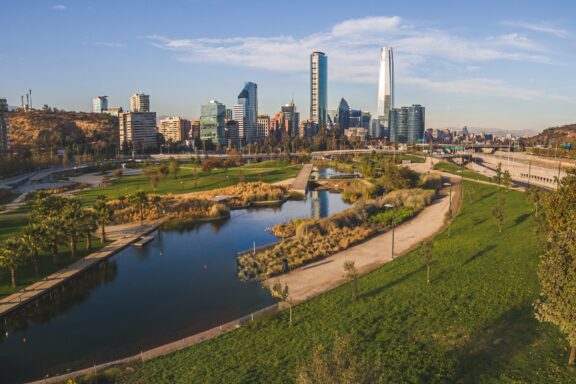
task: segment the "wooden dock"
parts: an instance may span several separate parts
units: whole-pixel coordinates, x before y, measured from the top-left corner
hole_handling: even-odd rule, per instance
[[[156,230],[160,225],[162,221],[158,221],[149,224],[145,224],[140,233],[125,236],[78,261],[30,285],[25,288],[6,297],[0,300],[0,318],[8,314],[18,308],[36,300],[47,294],[52,290],[60,286],[90,268],[109,258],[126,247],[142,238],[144,236]]]
[[[305,195],[307,191],[308,187],[309,179],[313,169],[313,164],[305,164],[300,171],[296,177],[295,180],[290,189],[292,191],[303,194]]]

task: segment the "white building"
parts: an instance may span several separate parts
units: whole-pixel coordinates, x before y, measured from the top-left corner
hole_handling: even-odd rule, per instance
[[[269,136],[270,130],[270,116],[268,115],[260,115],[258,116],[257,125],[257,137],[261,140],[268,136]]]
[[[132,146],[136,150],[155,148],[157,147],[156,114],[155,112],[128,112],[126,113],[121,113],[119,117],[119,139],[121,147]]]
[[[149,95],[145,94],[141,94],[137,93],[138,94],[133,94],[130,99],[130,111],[133,112],[150,112],[150,104]]]
[[[383,47],[381,49],[380,70],[379,75],[377,117],[381,122],[384,129],[389,129],[389,111],[394,108],[394,80],[393,57],[393,51],[391,47]]]
[[[178,116],[174,117],[168,117],[159,121],[159,133],[162,134],[166,142],[170,141],[175,143],[180,142],[186,139],[190,128],[190,122]]]
[[[106,110],[108,110],[108,101],[107,96],[98,96],[94,98],[93,97],[92,108],[93,113],[102,113]]]

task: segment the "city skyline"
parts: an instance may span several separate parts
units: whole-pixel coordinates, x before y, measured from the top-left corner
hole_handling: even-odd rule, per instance
[[[90,111],[94,95],[109,95],[109,105],[127,108],[126,101],[134,92],[144,92],[154,97],[154,110],[161,116],[199,117],[201,105],[212,99],[220,100],[227,106],[234,106],[238,88],[247,80],[259,84],[260,111],[272,115],[292,97],[307,115],[309,88],[308,58],[311,52],[320,50],[330,57],[327,109],[335,109],[342,97],[377,117],[379,47],[391,45],[395,49],[396,105],[422,104],[427,106],[427,127],[461,127],[540,130],[549,126],[573,122],[575,101],[571,94],[576,85],[570,70],[575,42],[567,15],[574,5],[567,1],[555,3],[565,6],[527,5],[498,4],[498,17],[486,10],[493,7],[470,4],[427,4],[421,1],[415,6],[391,4],[384,14],[376,1],[365,1],[361,9],[348,11],[344,16],[319,5],[311,5],[312,10],[325,9],[326,17],[319,23],[306,23],[310,16],[299,14],[301,28],[297,31],[269,20],[256,26],[241,24],[225,14],[253,17],[277,10],[280,5],[268,4],[241,8],[236,4],[225,1],[200,5],[197,1],[182,2],[180,11],[169,24],[154,15],[167,15],[171,8],[154,1],[137,9],[128,3],[114,5],[117,12],[109,13],[111,2],[82,1],[62,4],[37,3],[34,8],[18,3],[5,7],[8,17],[4,27],[8,36],[19,36],[8,40],[0,51],[0,66],[11,74],[5,81],[2,90],[10,105],[19,105],[21,96],[30,88],[34,90],[34,107],[46,104],[64,109]],[[199,16],[194,28],[178,28],[176,21],[194,14],[200,16],[222,6],[226,7],[219,30],[207,33],[202,26],[210,22]],[[120,17],[128,8],[135,17],[150,21],[139,26]],[[66,63],[61,60],[63,53],[76,52]],[[22,29],[21,25],[34,19],[34,28]],[[295,16],[299,1],[287,13]],[[110,20],[100,25],[104,15]]]

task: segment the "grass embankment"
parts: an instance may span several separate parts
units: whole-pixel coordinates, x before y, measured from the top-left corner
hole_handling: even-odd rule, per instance
[[[200,165],[188,163],[183,163],[176,178],[171,175],[160,179],[156,189],[156,194],[177,194],[201,191],[227,187],[242,182],[259,181],[271,183],[290,178],[295,177],[300,169],[300,165],[291,165],[287,162],[275,161],[265,161],[232,168],[227,170],[217,169],[207,172],[202,171]],[[99,194],[103,194],[112,199],[116,199],[121,196],[126,196],[138,191],[155,192],[147,175],[140,175],[124,176],[114,180],[107,187],[96,188],[80,192],[76,195],[87,205],[93,204]],[[197,173],[198,178],[194,179]]]
[[[463,168],[453,163],[442,161],[434,165],[434,169],[437,170],[453,174],[459,176],[463,176],[465,178],[482,181],[490,182],[494,182],[491,177],[486,176],[470,170],[464,167]]]
[[[445,232],[434,239],[430,286],[426,281],[426,270],[418,249],[360,278],[358,282],[359,295],[357,301],[352,302],[348,284],[295,307],[293,327],[288,327],[288,313],[284,312],[184,350],[140,364],[115,369],[115,380],[119,383],[188,383],[192,382],[213,383],[294,383],[297,366],[309,358],[315,341],[329,346],[338,335],[353,334],[361,349],[373,356],[382,353],[382,363],[389,382],[436,383],[458,382],[469,383],[565,383],[576,381],[576,371],[567,368],[567,344],[555,327],[535,321],[532,304],[538,293],[536,273],[537,258],[543,248],[532,234],[534,225],[522,193],[513,191],[507,193],[492,186],[465,183],[466,190],[474,189],[474,193],[466,195],[462,209],[452,225],[451,238]],[[489,213],[497,201],[499,193],[507,198],[504,232],[500,234]]]

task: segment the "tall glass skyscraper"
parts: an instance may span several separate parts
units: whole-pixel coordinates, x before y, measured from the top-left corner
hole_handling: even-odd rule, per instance
[[[393,51],[391,47],[382,47],[381,51],[378,92],[378,103],[377,108],[378,118],[385,130],[389,128],[389,124],[388,119],[390,110],[394,108],[394,81],[393,58]]]
[[[349,105],[346,100],[342,98],[339,104],[337,112],[337,121],[339,125],[339,133],[340,135],[344,134],[344,131],[350,127],[350,109]]]
[[[210,140],[215,144],[226,145],[225,128],[225,119],[226,109],[225,105],[212,99],[209,103],[202,105],[201,109],[200,126],[200,138],[202,141],[206,140]]]
[[[420,105],[413,105],[410,107],[394,108],[389,111],[389,136],[390,142],[403,144],[406,143],[415,143],[424,137],[425,123],[425,108]]]
[[[258,107],[257,94],[257,84],[251,82],[247,82],[238,97],[238,105],[243,105],[244,109],[243,114],[243,122],[239,122],[239,131],[240,139],[245,141],[245,143],[254,143],[258,141],[257,130]],[[233,118],[236,119],[236,114]]]
[[[327,56],[322,52],[312,52],[310,59],[311,81],[311,92],[310,119],[316,123],[321,128],[326,125],[327,101]]]

